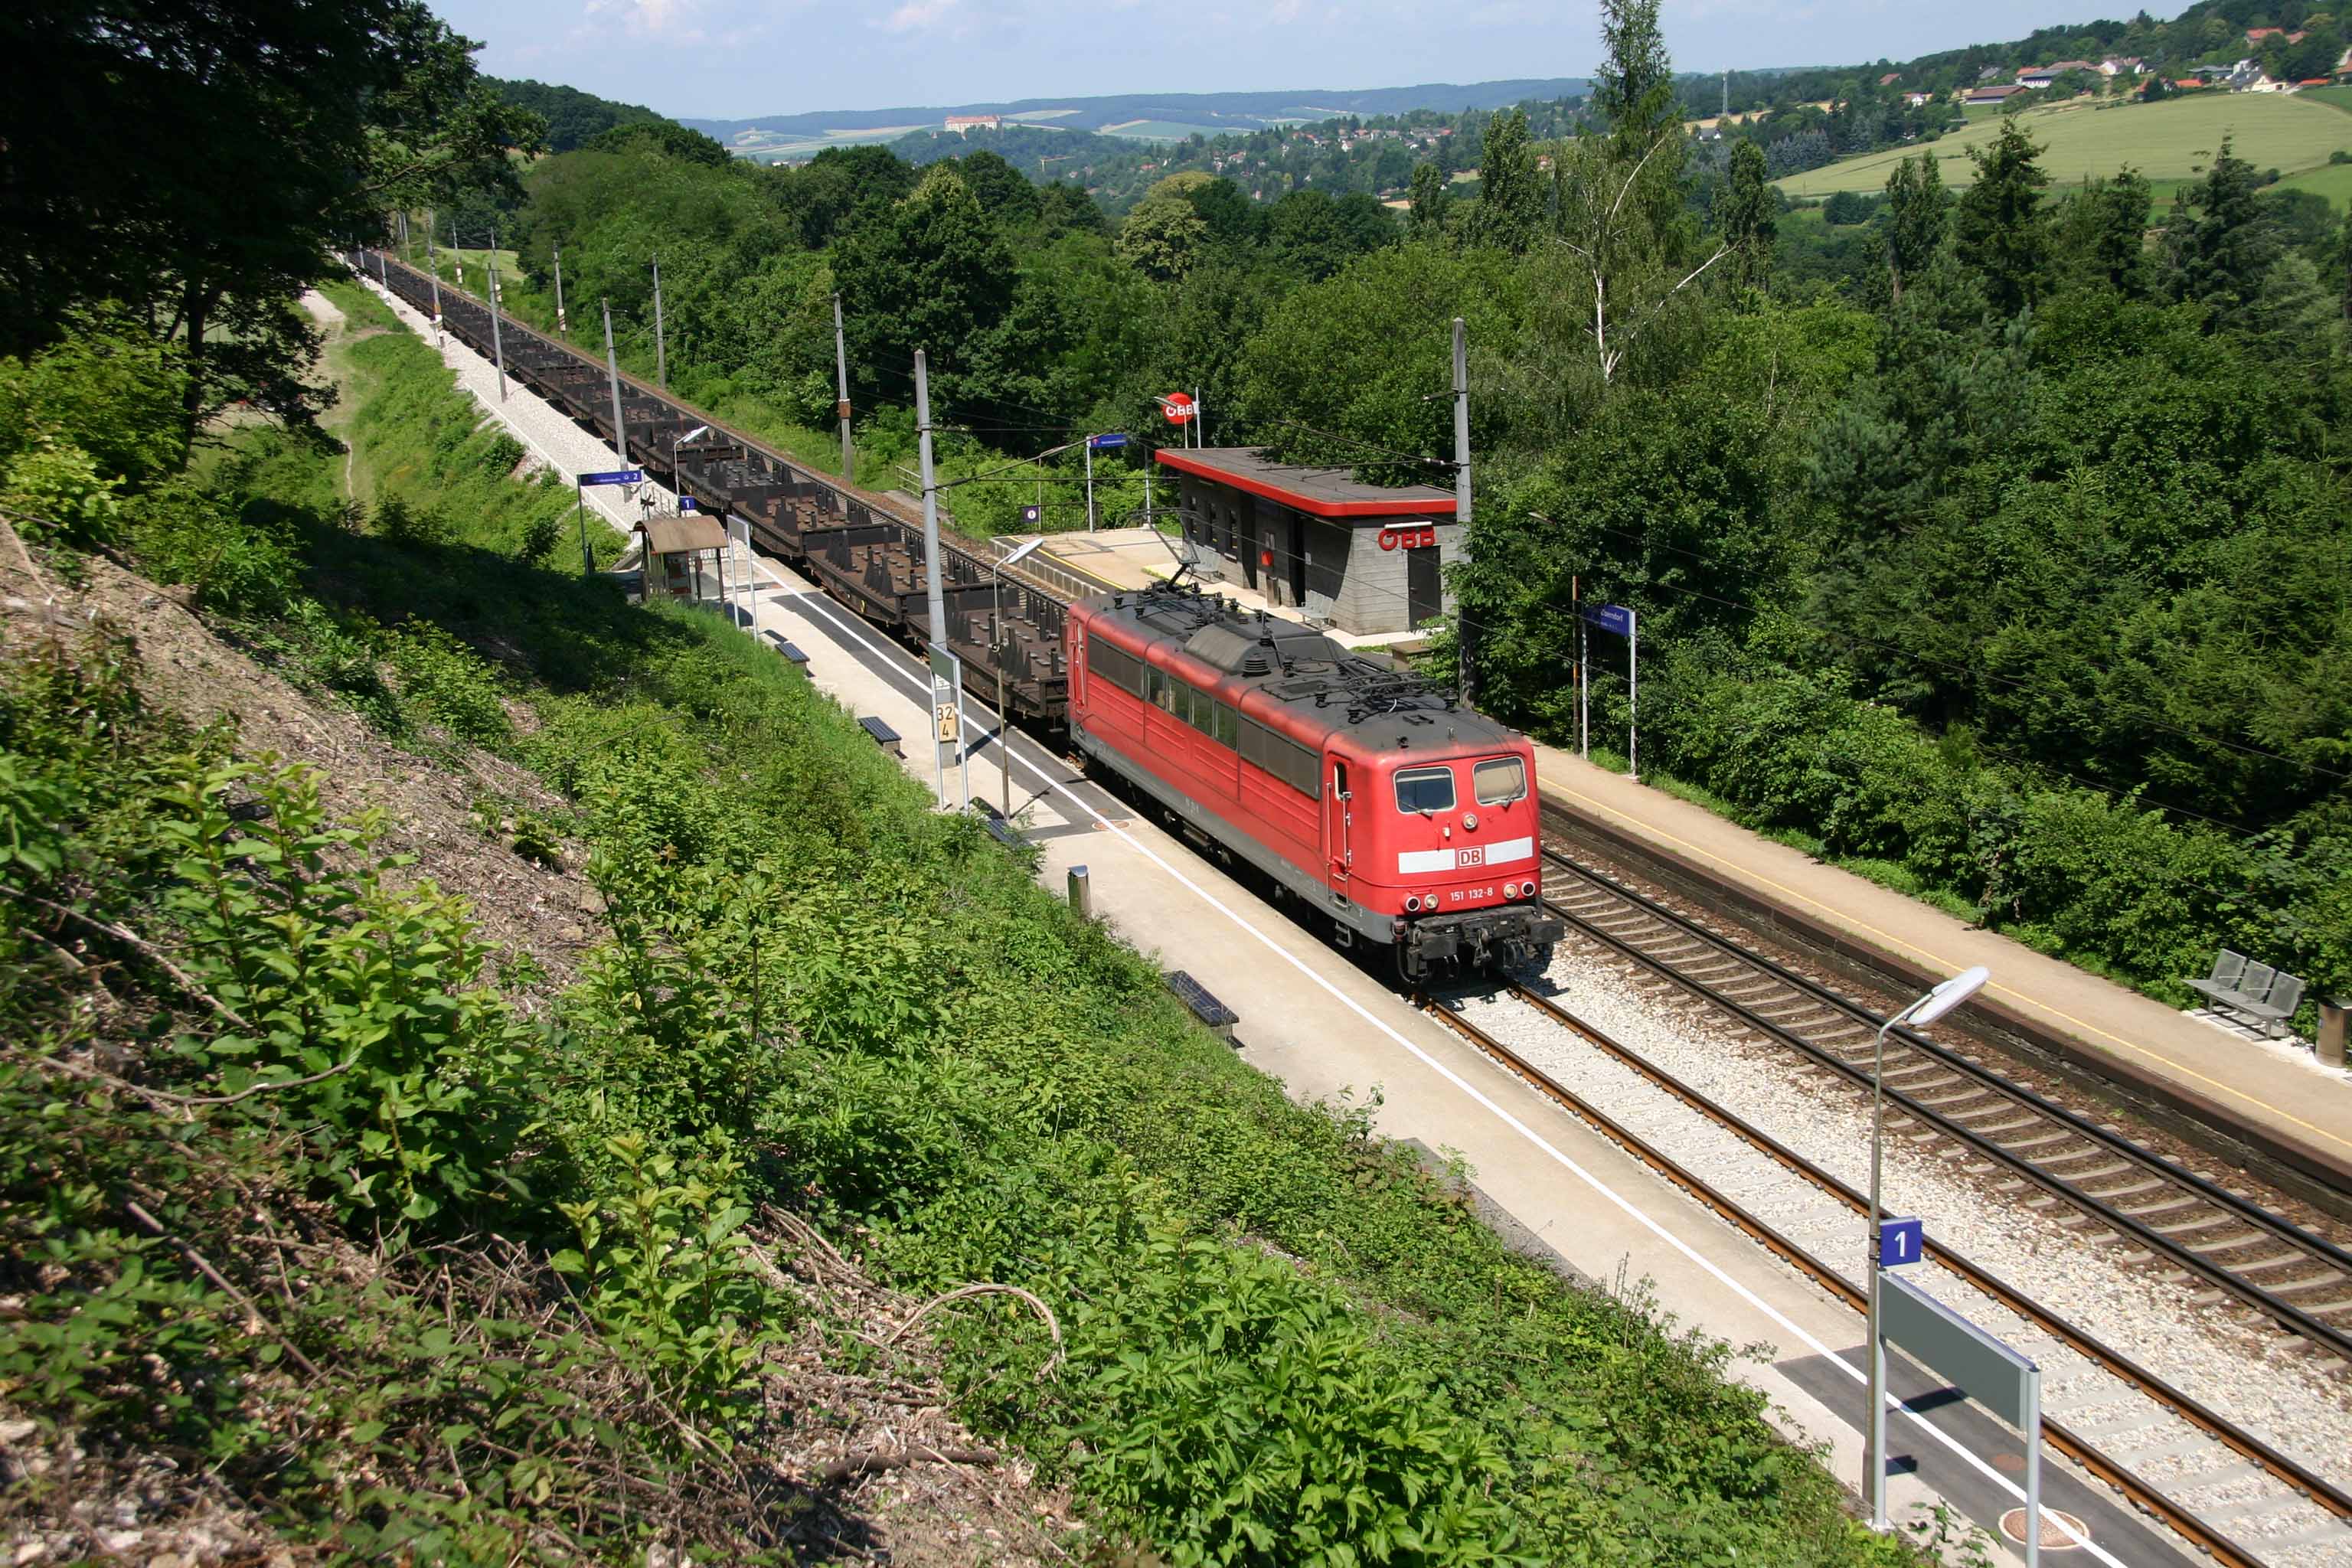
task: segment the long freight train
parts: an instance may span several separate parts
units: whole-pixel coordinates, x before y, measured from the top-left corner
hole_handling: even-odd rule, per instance
[[[761,551],[807,572],[831,597],[919,645],[942,639],[958,654],[974,690],[992,698],[1000,668],[1016,716],[1066,728],[1084,755],[1182,821],[1192,832],[1321,912],[1342,944],[1381,949],[1409,984],[1453,971],[1538,961],[1563,930],[1541,905],[1534,761],[1528,742],[1425,682],[1346,649],[1309,626],[1236,607],[1194,587],[1172,586],[1068,601],[1015,568],[1003,573],[1002,620],[995,616],[990,557],[942,540],[944,628],[929,626],[920,527],[867,495],[803,468],[632,378],[622,377],[618,441],[606,367],[506,316],[499,328],[508,373],[705,508],[743,519]],[[444,283],[437,295],[445,329],[485,356],[496,350],[488,308]],[[432,279],[377,251],[346,258],[421,311],[436,302]]]

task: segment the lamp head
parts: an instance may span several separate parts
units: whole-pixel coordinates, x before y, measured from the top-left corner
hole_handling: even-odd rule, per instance
[[[1021,544],[1003,557],[998,564],[1007,566],[1016,563],[1044,545],[1045,542],[1045,537],[1042,535]]]
[[[1943,981],[1934,987],[1911,1016],[1910,1022],[1918,1026],[1929,1024],[1948,1014],[1977,993],[1989,981],[1990,970],[1980,964]]]

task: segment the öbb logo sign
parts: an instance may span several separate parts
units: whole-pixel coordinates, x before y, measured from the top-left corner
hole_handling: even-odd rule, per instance
[[[1380,548],[1384,551],[1433,547],[1437,544],[1435,524],[1423,524],[1386,527],[1381,530],[1379,536]]]

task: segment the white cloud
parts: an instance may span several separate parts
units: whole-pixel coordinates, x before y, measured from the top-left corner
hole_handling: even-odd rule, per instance
[[[586,16],[616,19],[629,33],[673,43],[690,44],[705,42],[705,34],[695,19],[702,0],[587,0]]]
[[[961,0],[904,0],[879,23],[887,31],[905,33],[939,27],[957,13]]]

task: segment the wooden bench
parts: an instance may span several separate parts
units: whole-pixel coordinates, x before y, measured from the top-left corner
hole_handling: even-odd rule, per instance
[[[1203,1026],[1230,1043],[1238,1016],[1186,973],[1181,970],[1169,973],[1165,977],[1167,986]]]
[[[867,716],[858,719],[859,724],[882,749],[894,757],[903,758],[904,753],[901,738],[896,731],[878,716]]]
[[[2302,978],[2252,961],[2227,948],[2220,950],[2209,977],[2187,981],[2189,987],[2207,997],[2216,1011],[2244,1017],[2265,1035],[2284,1028],[2300,1005],[2305,984]]]

